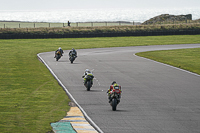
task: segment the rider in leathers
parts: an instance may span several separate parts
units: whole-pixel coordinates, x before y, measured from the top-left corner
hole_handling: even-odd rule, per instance
[[[113,87],[117,87],[118,85],[120,92],[120,97],[118,98],[120,99],[121,98],[121,94],[122,90],[121,92],[121,86],[120,85],[115,82],[117,81],[113,81],[110,87],[107,92],[108,97],[109,101],[109,103],[112,101],[111,96],[111,91],[115,88]],[[120,100],[118,102],[119,104]]]
[[[93,74],[92,73],[89,69],[86,69],[82,77],[83,79],[84,77],[84,85],[86,85],[86,80],[87,82],[86,78],[87,80],[87,76],[92,76],[94,78]],[[91,83],[92,85],[93,83],[93,78]]]
[[[57,52],[59,51],[62,57],[63,55],[62,54],[64,53],[61,47],[59,47],[58,50],[55,51],[55,52],[55,56]],[[55,58],[57,56],[53,57]]]
[[[76,59],[77,55],[77,53],[75,49],[73,47],[71,51],[70,49],[69,56],[72,56],[74,54]]]

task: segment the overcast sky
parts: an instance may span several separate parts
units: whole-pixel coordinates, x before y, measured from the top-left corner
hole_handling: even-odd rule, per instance
[[[200,8],[200,0],[136,0],[87,0],[5,0],[1,0],[0,6],[0,10],[45,10],[64,9],[95,9],[102,8],[124,8],[135,9],[140,8],[138,9],[145,8],[194,8]]]

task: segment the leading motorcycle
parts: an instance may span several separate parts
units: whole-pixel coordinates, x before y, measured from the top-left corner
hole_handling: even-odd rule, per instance
[[[112,105],[112,110],[115,111],[116,111],[117,105],[119,104],[121,96],[121,92],[119,88],[120,87],[115,87],[112,91],[111,89],[110,96],[111,94],[110,99],[111,97],[110,102],[111,107]]]

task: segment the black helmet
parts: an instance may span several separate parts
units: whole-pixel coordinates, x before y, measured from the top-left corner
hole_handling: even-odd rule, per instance
[[[117,82],[115,81],[113,81],[112,84],[113,85]]]

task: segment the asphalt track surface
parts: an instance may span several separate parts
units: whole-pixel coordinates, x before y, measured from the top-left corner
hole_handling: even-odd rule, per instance
[[[186,44],[182,45],[172,45],[150,46],[123,47],[117,48],[107,48],[87,49],[77,50],[78,54],[78,57],[72,65],[68,59],[68,51],[66,50],[63,57],[57,62],[54,57],[54,51],[40,54],[41,57],[52,70],[76,101],[87,114],[90,119],[96,124],[102,132],[109,133],[170,133],[200,133],[200,75],[196,74],[147,59],[134,55],[138,52],[157,50],[165,50],[174,49],[193,48],[200,47],[200,44]],[[117,107],[117,111],[112,111],[111,107],[108,103],[106,92],[113,80],[122,86],[122,96],[120,104]],[[83,73],[86,68],[92,70],[95,77],[94,81],[94,85],[91,89],[91,91],[86,91],[86,89],[83,85],[83,81],[82,77]]]

